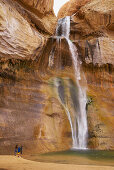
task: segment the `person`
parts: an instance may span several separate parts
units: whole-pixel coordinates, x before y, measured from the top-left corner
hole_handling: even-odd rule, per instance
[[[15,148],[14,154],[16,157],[18,150],[18,145],[16,145]]]
[[[18,150],[18,156],[19,158],[20,154],[21,149],[19,145]]]
[[[21,156],[23,152],[23,146],[21,146],[20,151]]]

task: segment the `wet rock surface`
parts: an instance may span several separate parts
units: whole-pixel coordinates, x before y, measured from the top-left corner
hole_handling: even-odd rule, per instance
[[[83,62],[83,67],[84,71],[87,81],[88,88],[87,92],[88,98],[92,100],[87,106],[88,123],[89,131],[88,145],[90,148],[101,149],[113,149],[114,147],[113,142],[114,144],[114,139],[113,132],[114,128],[113,123],[114,122],[113,101],[114,87],[113,89],[114,69],[114,48],[113,50],[114,42],[113,43],[114,37],[113,33],[114,29],[114,20],[113,22],[114,9],[112,0],[107,1],[103,0],[97,1],[99,0],[85,1],[81,2],[71,0],[62,7],[59,12],[58,17],[64,17],[70,14],[71,18],[71,24],[70,37],[72,41],[77,46],[80,57]]]
[[[72,145],[71,130],[67,115],[62,103],[66,103],[71,113],[74,112],[71,93],[76,87],[72,60],[67,41],[63,37],[61,40],[61,46],[58,42],[57,37],[49,37],[55,33],[56,19],[52,11],[53,1],[33,1],[21,0],[22,1],[1,0],[0,3],[0,153],[3,154],[13,153],[13,151],[15,144],[23,144],[25,153],[32,153],[55,151],[69,149]],[[70,1],[72,8],[67,9],[64,13],[64,16],[68,14],[71,15],[71,23],[70,38],[77,47],[79,56],[82,64],[81,71],[82,75],[84,71],[87,82],[87,96],[88,100],[87,105],[87,112],[89,133],[88,140],[88,147],[96,149],[114,149],[114,138],[113,134],[114,128],[113,96],[114,92],[113,82],[114,76],[114,67],[113,32],[113,10],[112,1],[97,0],[78,2],[74,5],[75,1]],[[61,83],[62,87],[58,90],[62,93],[58,93],[57,88],[57,80]],[[85,80],[81,80],[82,86],[85,86]],[[59,16],[63,16],[60,11]]]
[[[24,153],[35,153],[51,151],[60,150],[66,149],[70,147],[72,142],[71,137],[70,126],[65,112],[63,108],[58,99],[56,92],[56,87],[53,82],[53,78],[52,78],[48,75],[42,78],[38,69],[38,64],[34,63],[25,61],[13,61],[10,60],[3,64],[7,65],[7,69],[5,68],[0,75],[0,149],[1,154],[13,153],[14,148],[15,144],[20,144],[24,146]],[[15,62],[14,66],[13,62]]]

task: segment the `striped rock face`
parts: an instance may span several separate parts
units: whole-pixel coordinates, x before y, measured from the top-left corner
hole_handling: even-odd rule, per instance
[[[78,55],[80,63],[80,73],[83,78],[79,82],[81,87],[86,87],[87,103],[86,108],[88,127],[88,136],[87,147],[97,149],[114,149],[114,115],[113,108],[114,88],[113,84],[114,72],[114,62],[113,58],[114,54],[113,45],[113,17],[112,0],[91,0],[90,2],[86,1],[77,8],[71,5],[73,9],[69,9],[67,14],[71,15],[70,22],[70,35],[67,37],[55,37],[56,18],[53,13],[53,1],[17,0],[1,0],[0,3],[0,154],[4,154],[13,153],[16,144],[24,146],[24,153],[34,153],[64,150],[72,147],[72,135],[70,123],[66,111],[69,111],[72,121],[73,119],[73,113],[77,112],[78,102],[78,88],[76,82],[76,71],[73,67],[73,62],[68,44],[68,37],[77,48]],[[69,2],[75,4],[74,0]],[[61,30],[57,31],[62,35]]]
[[[34,59],[41,51],[46,42],[46,38],[53,34],[55,29],[56,23],[56,18],[53,13],[52,2],[48,3],[48,5],[39,3],[37,8],[33,7],[32,9],[31,2],[29,5],[29,1],[25,1],[22,3],[18,3],[18,1],[6,0],[1,0],[0,3],[0,58],[6,58],[4,59],[11,58],[17,58],[24,59],[22,58],[30,59],[30,58]]]
[[[78,1],[72,0],[69,3],[70,5],[66,4],[65,12],[66,11],[65,15],[70,15],[71,19],[70,38],[78,48],[79,55],[82,60],[83,66],[84,71],[88,86],[87,95],[91,102],[89,103],[87,108],[88,122],[89,133],[88,144],[90,148],[105,149],[114,149],[114,137],[113,133],[114,129],[114,114],[113,107],[114,89],[113,85],[114,73],[114,49],[113,51],[114,41],[113,43],[114,37],[113,33],[114,29],[114,10],[112,6],[113,2],[112,0],[107,1],[105,0],[92,0],[88,2],[84,5],[80,0],[80,4],[81,2],[80,8],[76,9]],[[61,16],[64,9],[64,6],[59,13],[59,17]]]

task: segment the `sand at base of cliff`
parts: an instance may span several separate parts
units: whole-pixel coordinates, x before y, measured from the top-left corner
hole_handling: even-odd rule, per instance
[[[42,163],[33,161],[25,160],[27,159],[20,158],[13,156],[0,156],[0,170],[114,170],[114,167],[108,166],[99,166],[83,165],[77,165],[65,164],[49,163]]]

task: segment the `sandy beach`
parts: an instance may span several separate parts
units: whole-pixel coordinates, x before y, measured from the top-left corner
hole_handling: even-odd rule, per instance
[[[0,156],[0,170],[114,170],[114,167],[108,166],[97,166],[85,165],[81,165],[65,164],[49,163],[42,163],[28,160],[18,157],[20,158],[13,156]]]

